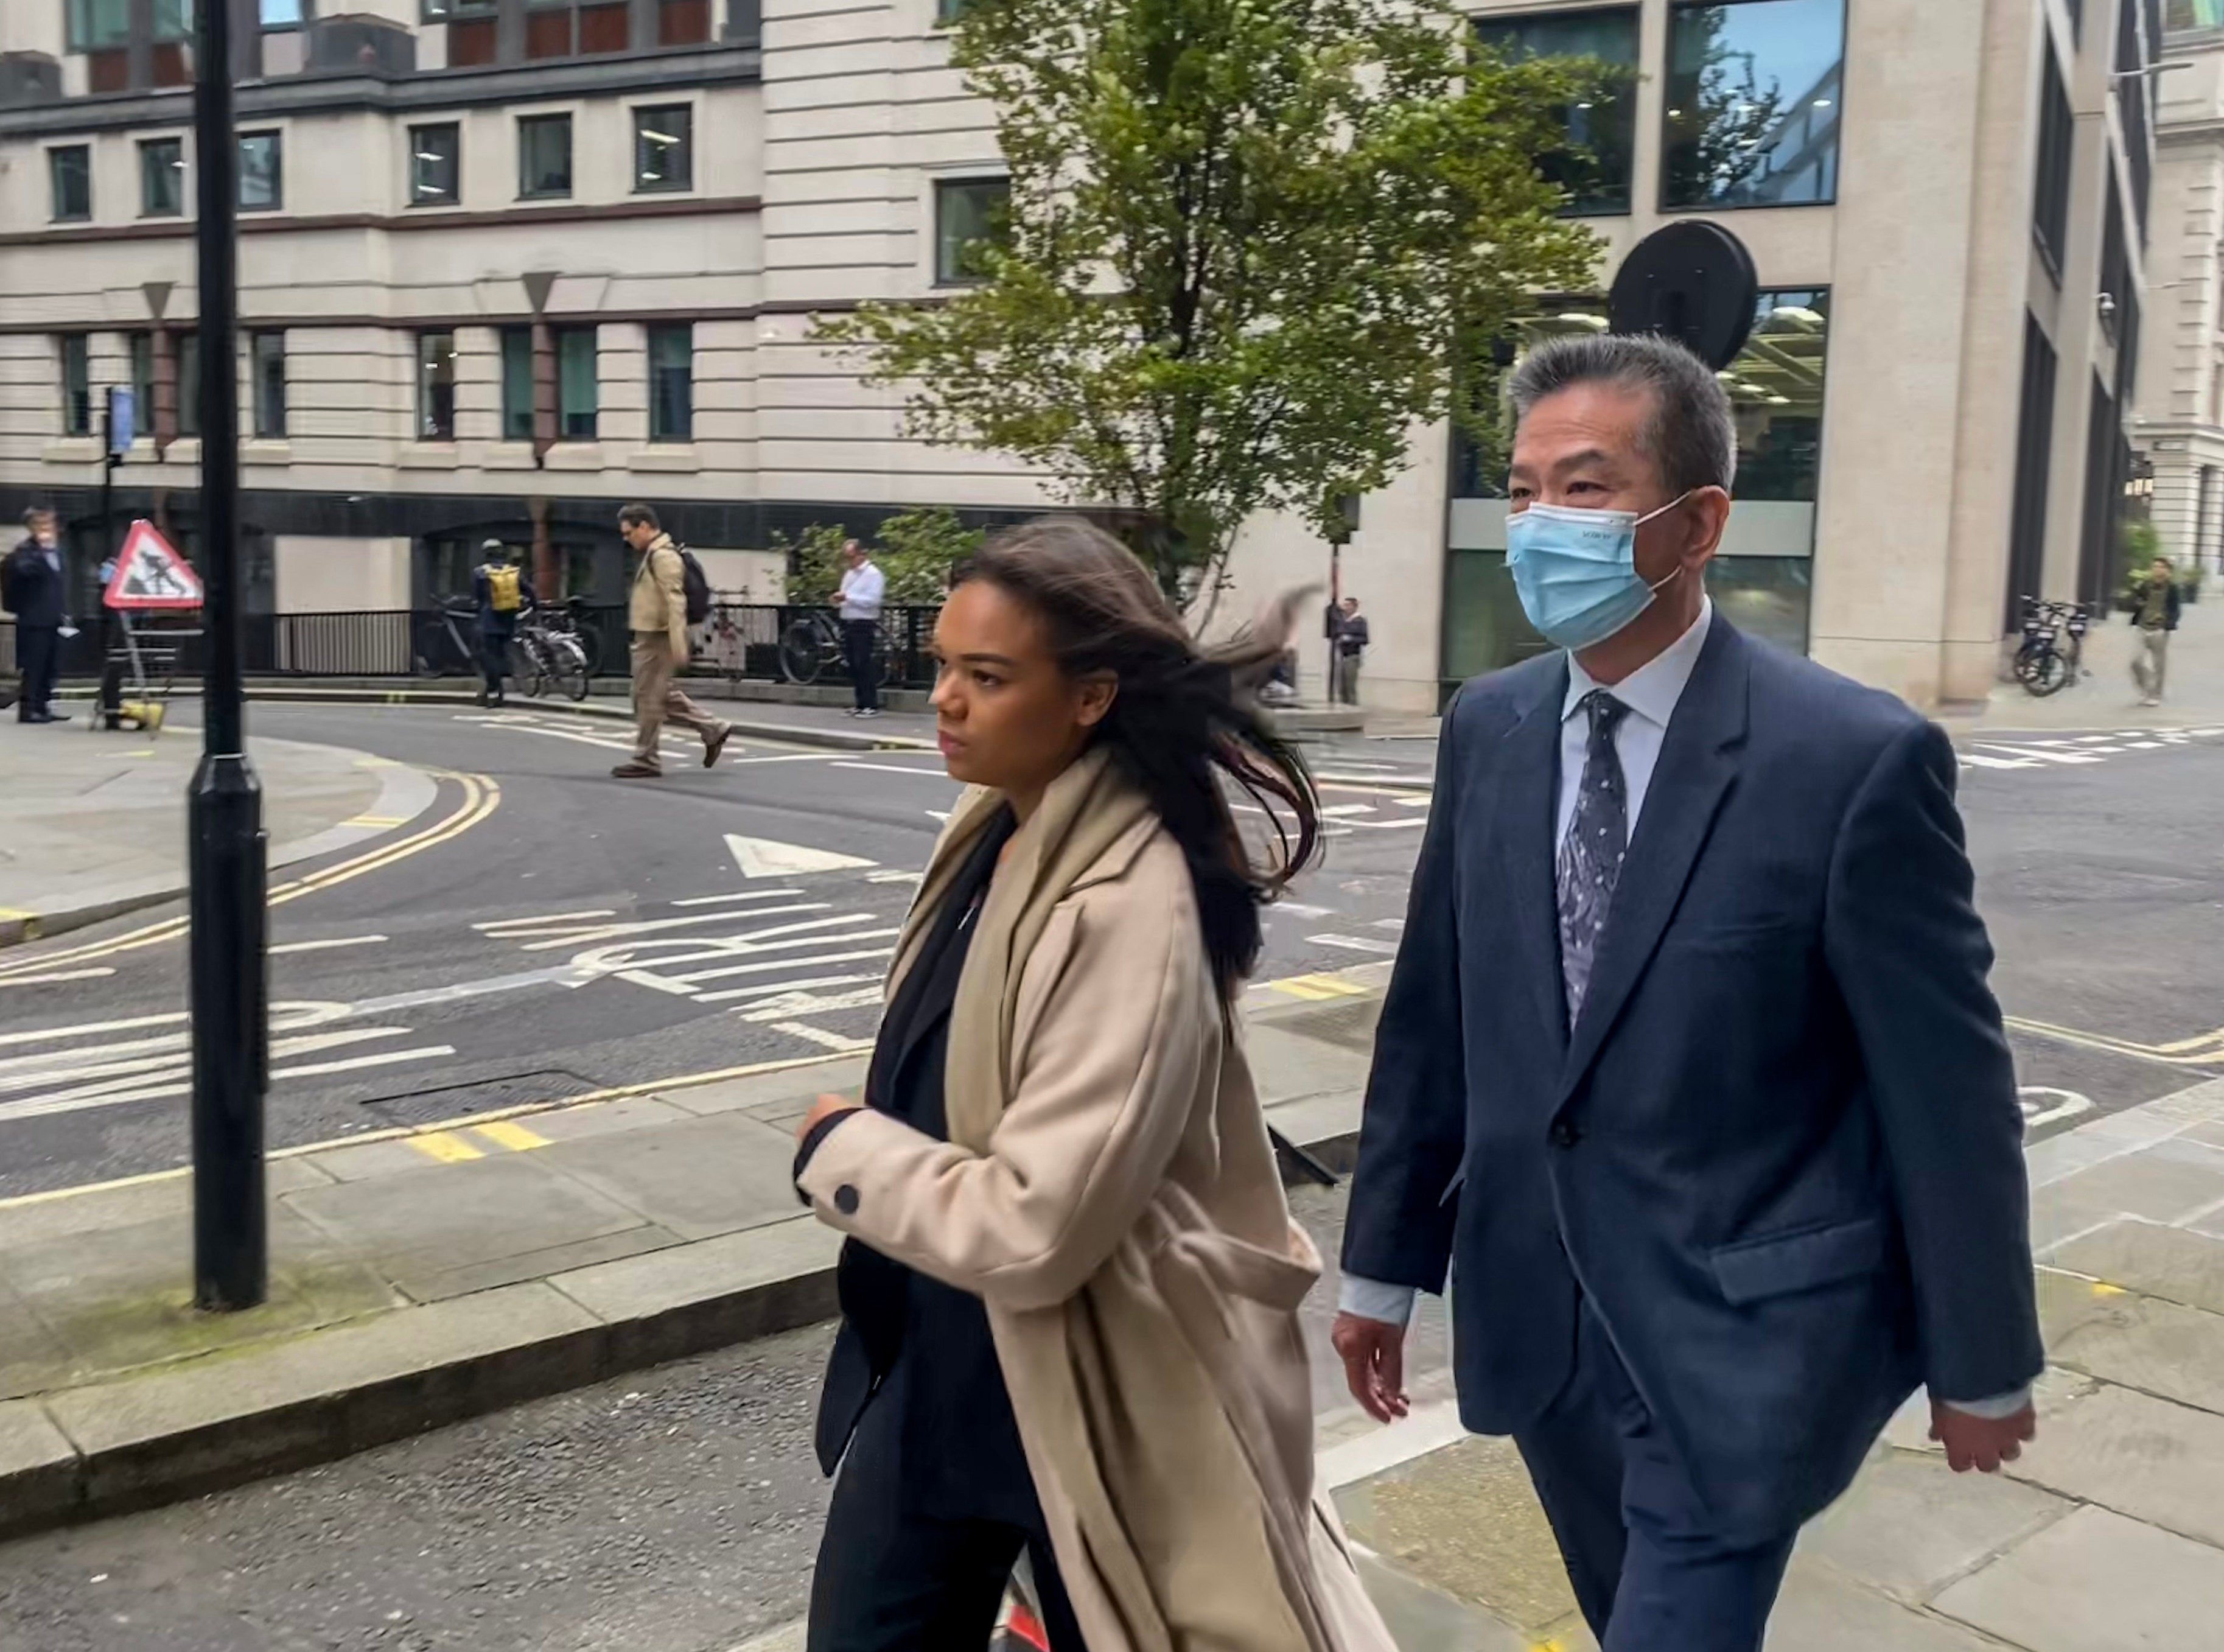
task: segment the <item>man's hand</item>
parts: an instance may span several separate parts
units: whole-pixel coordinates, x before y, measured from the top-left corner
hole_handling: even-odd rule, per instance
[[[1349,1390],[1365,1411],[1378,1421],[1390,1423],[1407,1415],[1410,1405],[1402,1383],[1405,1327],[1348,1313],[1340,1313],[1334,1322],[1330,1341],[1344,1364]]]
[[[825,1120],[840,1112],[857,1110],[862,1104],[845,1096],[830,1093],[821,1095],[797,1127],[796,1136],[799,1145]]]
[[[1960,1411],[1947,1403],[1933,1401],[1930,1437],[1943,1444],[1950,1468],[1958,1474],[1974,1468],[1987,1473],[1998,1472],[2002,1464],[2019,1459],[2022,1444],[2035,1438],[2035,1408],[2027,1403],[2021,1410],[2000,1419],[1987,1419]]]

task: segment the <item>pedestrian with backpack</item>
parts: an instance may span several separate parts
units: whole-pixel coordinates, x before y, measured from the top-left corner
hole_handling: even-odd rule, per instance
[[[490,538],[482,545],[485,560],[474,573],[474,591],[483,685],[477,702],[482,706],[504,704],[506,677],[518,618],[535,604],[537,598],[518,560],[516,553],[499,540]]]
[[[633,756],[610,771],[616,778],[658,778],[662,772],[660,736],[664,722],[674,721],[695,731],[704,741],[704,767],[715,765],[731,731],[730,725],[706,712],[676,686],[676,674],[688,661],[690,627],[709,618],[711,603],[707,580],[696,558],[662,531],[656,512],[645,503],[629,503],[618,515],[621,538],[641,556],[632,583],[629,606],[632,682],[638,737]]]

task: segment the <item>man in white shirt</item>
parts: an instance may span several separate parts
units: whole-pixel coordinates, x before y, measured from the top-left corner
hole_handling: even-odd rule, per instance
[[[843,629],[845,656],[853,687],[856,706],[850,715],[868,718],[879,717],[877,639],[885,597],[885,577],[856,540],[846,541],[842,550],[845,568],[839,585],[838,612]]]
[[[2041,1368],[2016,1090],[1953,795],[1957,765],[1946,737],[1899,702],[1744,637],[1706,599],[1703,577],[1728,522],[1736,446],[1728,402],[1704,364],[1667,340],[1603,335],[1551,342],[1516,370],[1508,566],[1530,621],[1562,650],[1466,685],[1444,719],[1434,803],[1376,1047],[1343,1250],[1345,1291],[1333,1337],[1355,1397],[1382,1421],[1403,1414],[1402,1342],[1415,1291],[1453,1289],[1454,1367],[1463,1421],[1516,1440],[1603,1652],[1757,1652],[1798,1527],[1843,1491],[1892,1412],[1920,1383],[1951,1466],[1994,1471],[2034,1434],[2028,1387]]]

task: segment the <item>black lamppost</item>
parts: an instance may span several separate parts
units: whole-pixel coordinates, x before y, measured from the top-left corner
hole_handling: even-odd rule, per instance
[[[200,560],[205,585],[204,751],[188,794],[195,1305],[212,1311],[250,1308],[266,1298],[268,1266],[263,1149],[263,1102],[269,1063],[266,939],[267,842],[262,825],[261,787],[244,750],[237,532],[237,152],[233,122],[231,0],[199,0],[197,66],[198,278],[201,451]]]

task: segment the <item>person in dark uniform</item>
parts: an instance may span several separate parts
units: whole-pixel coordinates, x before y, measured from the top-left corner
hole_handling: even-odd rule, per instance
[[[0,566],[0,604],[15,617],[17,662],[20,676],[17,721],[34,724],[66,722],[51,709],[58,669],[60,633],[66,625],[66,579],[54,513],[35,508],[24,515],[27,536]]]
[[[479,697],[480,705],[502,705],[509,657],[518,618],[535,604],[536,596],[515,551],[496,538],[483,541],[484,560],[474,573],[474,594],[477,608],[477,623],[484,683]]]

